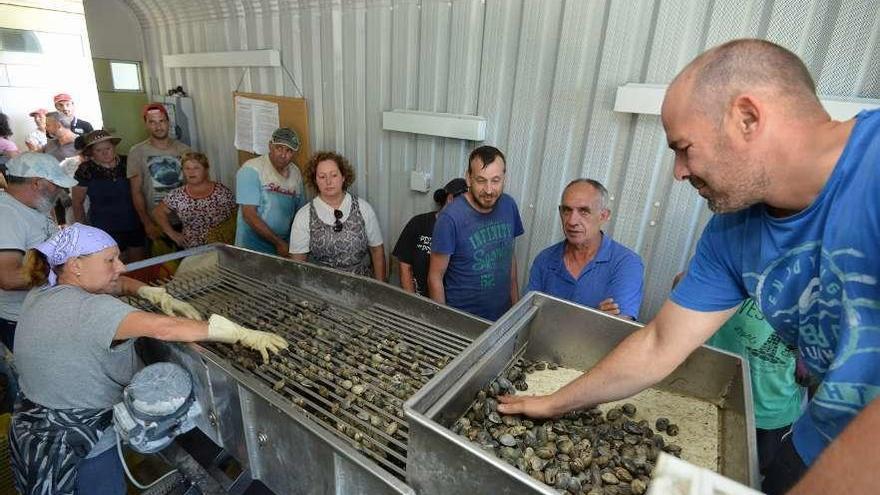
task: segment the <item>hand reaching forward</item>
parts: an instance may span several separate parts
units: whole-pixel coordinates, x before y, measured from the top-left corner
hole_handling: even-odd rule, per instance
[[[269,351],[276,354],[281,350],[287,348],[289,344],[283,337],[272,333],[245,328],[220,315],[212,314],[208,322],[208,340],[233,344],[237,342],[246,347],[260,352],[264,363],[269,363]]]
[[[498,397],[499,402],[498,409],[498,413],[509,414],[521,414],[529,417],[538,418],[548,418],[560,415],[560,413],[554,410],[551,395],[539,396],[528,396],[506,395]]]

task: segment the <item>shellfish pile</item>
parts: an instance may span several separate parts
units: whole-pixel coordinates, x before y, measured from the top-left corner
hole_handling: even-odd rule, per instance
[[[627,403],[603,412],[597,408],[571,412],[560,418],[545,420],[529,419],[519,415],[505,415],[497,411],[497,397],[527,389],[526,375],[535,370],[552,369],[556,364],[543,362],[531,363],[520,359],[504,373],[478,392],[475,401],[464,415],[453,424],[452,431],[463,436],[539,481],[571,495],[640,495],[646,492],[652,470],[660,451],[680,457],[682,448],[669,440],[678,434],[678,426],[661,416],[651,424],[646,420],[636,420],[637,406]]]

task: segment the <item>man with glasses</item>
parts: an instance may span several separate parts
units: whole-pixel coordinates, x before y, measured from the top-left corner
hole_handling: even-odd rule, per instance
[[[515,238],[525,233],[517,206],[511,197],[503,193],[506,168],[506,161],[502,152],[493,146],[481,146],[470,154],[466,177],[468,191],[443,209],[438,215],[433,235],[428,282],[430,296],[434,300],[490,320],[496,320],[519,299],[516,262],[514,254]]]
[[[532,265],[527,291],[539,291],[614,315],[630,319],[637,319],[643,295],[643,278],[644,266],[638,254],[613,240],[602,228],[609,221],[611,213],[608,207],[608,191],[600,182],[590,179],[576,179],[567,185],[563,192],[559,212],[565,239],[543,250],[536,258]]]
[[[277,128],[270,138],[268,154],[251,159],[242,165],[236,175],[236,200],[239,206],[235,245],[257,251],[287,257],[289,253],[288,241],[294,216],[303,204],[303,180],[298,166],[293,162],[294,154],[300,147],[299,137],[291,128]]]
[[[77,181],[66,175],[60,167],[58,160],[50,155],[41,153],[25,153],[14,158],[7,163],[7,189],[0,192],[0,341],[12,351],[14,339],[14,331],[22,303],[27,293],[27,283],[21,271],[25,252],[37,244],[46,240],[59,229],[50,216],[51,210],[62,188],[68,188],[76,185]]]

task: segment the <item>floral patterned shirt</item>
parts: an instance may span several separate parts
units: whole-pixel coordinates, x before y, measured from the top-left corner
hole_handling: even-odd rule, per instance
[[[206,197],[197,199],[188,194],[186,185],[170,191],[163,200],[164,204],[178,215],[183,225],[183,234],[187,248],[205,244],[208,232],[229,218],[236,211],[236,204],[235,197],[231,190],[219,183],[214,183],[214,190]]]

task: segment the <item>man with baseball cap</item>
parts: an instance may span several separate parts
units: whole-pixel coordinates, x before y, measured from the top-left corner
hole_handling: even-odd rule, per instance
[[[68,94],[64,93],[60,93],[54,96],[53,101],[55,107],[57,111],[65,115],[71,119],[71,124],[70,128],[72,132],[78,136],[82,136],[94,130],[92,125],[87,121],[80,119],[75,116],[75,106],[72,97]]]
[[[293,161],[295,152],[300,149],[300,140],[296,132],[288,128],[282,127],[274,131],[269,142],[269,154],[250,159],[242,165],[236,175],[236,200],[239,206],[235,245],[257,251],[284,256],[289,256],[288,242],[293,218],[298,210],[304,203],[302,176],[298,167]]]
[[[76,185],[76,180],[66,175],[60,167],[58,160],[50,155],[41,153],[24,153],[7,162],[7,190],[0,192],[0,340],[8,349],[13,349],[14,331],[22,303],[27,293],[27,282],[24,278],[21,270],[25,252],[37,244],[46,240],[58,230],[56,223],[49,215],[60,191]]]
[[[130,182],[133,204],[148,237],[152,240],[158,240],[162,235],[162,231],[149,214],[162,200],[168,192],[183,185],[183,177],[180,156],[185,153],[191,151],[190,147],[171,137],[169,133],[170,126],[167,111],[162,103],[150,103],[143,108],[142,115],[149,134],[148,139],[136,144],[130,149],[127,160],[127,176]]]
[[[46,124],[46,116],[48,112],[46,109],[41,108],[33,111],[28,115],[33,119],[36,126],[35,130],[28,134],[25,140],[25,143],[29,151],[36,152],[42,152],[44,147],[47,143]]]
[[[420,214],[411,218],[404,228],[399,237],[392,254],[398,260],[400,269],[400,283],[402,288],[407,291],[429,297],[427,281],[433,232],[439,211],[461,194],[468,190],[466,181],[462,178],[455,178],[447,183],[444,188],[434,191],[434,200],[437,205],[437,211]]]

